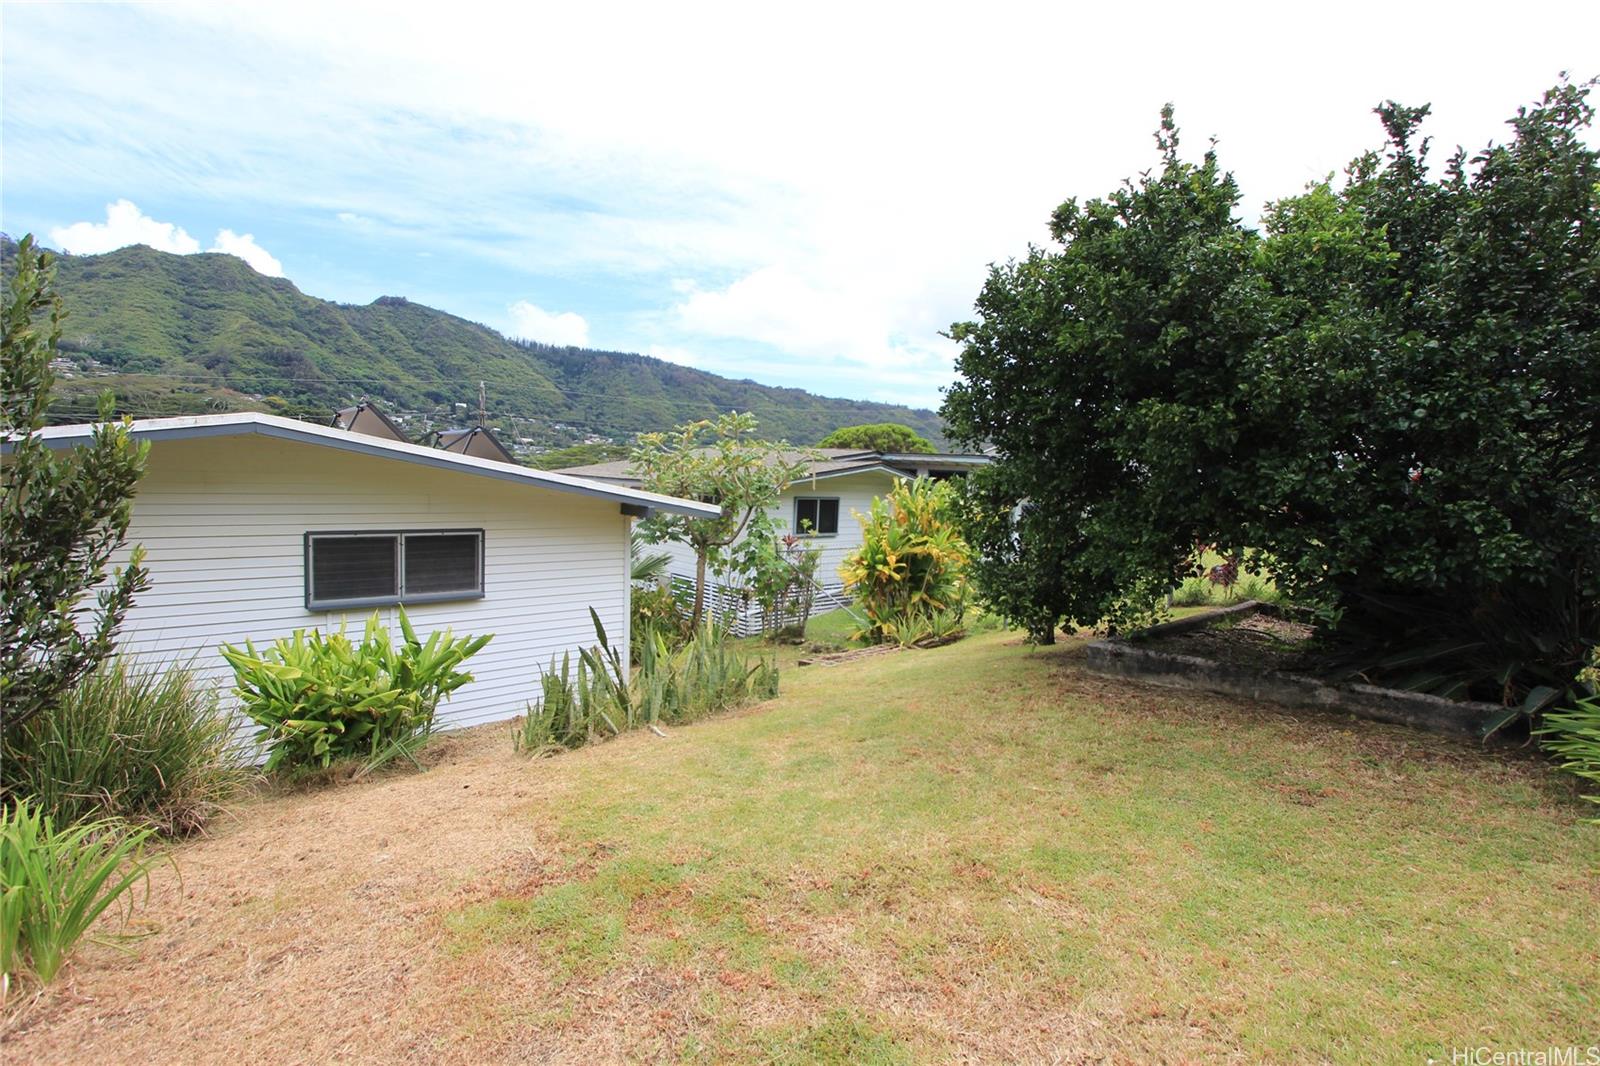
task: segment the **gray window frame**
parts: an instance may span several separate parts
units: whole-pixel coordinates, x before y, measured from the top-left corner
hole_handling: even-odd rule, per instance
[[[419,604],[482,599],[486,596],[486,538],[484,528],[422,528],[355,530],[324,530],[306,531],[303,540],[303,576],[305,609],[314,613],[356,608]],[[396,541],[395,562],[395,581],[396,595],[362,597],[334,600],[317,600],[313,598],[314,542],[319,539],[388,538]],[[474,535],[477,539],[477,579],[475,588],[407,595],[404,588],[406,537]]]
[[[839,513],[841,509],[841,497],[815,496],[795,496],[794,501],[794,507],[792,521],[793,530],[797,535],[822,538],[839,536],[838,529],[841,518]],[[802,531],[799,510],[802,501],[815,501],[819,503],[826,501],[832,501],[835,505],[835,529],[831,532],[823,532],[815,530],[808,532]],[[820,505],[817,510],[820,519]]]

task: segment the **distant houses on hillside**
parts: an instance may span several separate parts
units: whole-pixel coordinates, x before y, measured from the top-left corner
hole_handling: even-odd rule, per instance
[[[429,435],[425,444],[449,452],[518,465],[517,457],[486,426],[478,425],[469,428],[440,430]],[[404,443],[414,443],[376,404],[364,399],[360,403],[337,410],[329,423],[330,427]]]

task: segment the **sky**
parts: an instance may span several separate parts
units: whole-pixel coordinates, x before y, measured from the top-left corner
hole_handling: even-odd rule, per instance
[[[1185,154],[1201,154],[1211,138],[1244,191],[1243,217],[1332,173],[1382,139],[1372,108],[1385,99],[1432,104],[1437,155],[1506,138],[1505,120],[1567,72],[1580,79],[1600,74],[1600,4],[1442,5],[1099,5],[1092,13],[1068,4],[486,4],[361,4],[321,3],[0,4],[0,229],[82,255],[140,242],[173,252],[226,251],[314,296],[357,304],[397,294],[532,340],[646,353],[726,375],[838,396],[936,406],[954,374],[949,324],[969,317],[989,266],[1048,242],[1048,215],[1063,199],[1099,197],[1158,161],[1152,136],[1162,104],[1175,103]]]

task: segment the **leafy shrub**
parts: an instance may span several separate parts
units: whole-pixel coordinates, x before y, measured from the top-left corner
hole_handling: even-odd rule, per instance
[[[1575,707],[1568,710],[1545,713],[1540,730],[1543,747],[1560,761],[1561,768],[1576,775],[1595,787],[1598,791],[1584,795],[1591,802],[1600,804],[1600,695],[1577,699]]]
[[[154,831],[146,828],[128,828],[116,820],[101,820],[60,828],[52,817],[24,800],[0,809],[0,996],[23,973],[32,973],[42,984],[51,982],[77,943],[103,912],[121,900],[125,919],[133,903],[124,894],[142,879],[148,888],[148,872],[153,863],[142,850]]]
[[[950,483],[920,479],[898,483],[886,498],[874,498],[868,516],[857,515],[863,529],[862,546],[840,566],[845,585],[857,598],[869,621],[861,638],[874,642],[893,640],[908,644],[926,631],[928,623],[943,612],[953,611],[959,621],[968,590],[967,567],[972,555],[956,524],[956,499]]]
[[[687,643],[675,649],[666,634],[647,626],[643,636],[643,652],[630,680],[627,676],[617,649],[611,646],[598,616],[591,612],[599,644],[581,651],[575,665],[569,652],[540,674],[541,697],[513,727],[513,742],[518,751],[535,754],[557,748],[573,748],[647,724],[682,722],[739,705],[752,699],[770,699],[777,695],[779,674],[775,659],[759,658],[754,664],[737,650],[727,632],[707,618]]]
[[[217,701],[215,692],[188,667],[141,664],[124,657],[109,660],[76,684],[53,710],[8,733],[3,747],[8,791],[29,798],[60,825],[113,817],[154,828],[170,836],[196,831],[242,778],[243,770],[230,713]]]
[[[1270,579],[1260,575],[1244,574],[1231,588],[1231,598],[1240,602],[1252,600],[1265,603],[1277,603],[1281,597],[1275,585]]]
[[[558,668],[555,662],[540,675],[541,698],[530,705],[513,727],[514,747],[521,753],[536,754],[555,748],[577,748],[595,739],[607,725],[614,734],[616,729],[609,712],[613,711],[607,688],[593,678],[584,659],[580,656],[575,675],[570,653],[564,653]]]
[[[327,767],[337,760],[361,759],[363,774],[400,755],[415,763],[413,752],[430,736],[438,703],[473,678],[459,666],[488,643],[492,636],[454,638],[449,628],[420,640],[402,608],[397,614],[404,640],[396,647],[376,613],[367,621],[362,642],[356,646],[340,631],[326,636],[318,630],[299,630],[260,653],[248,640],[243,650],[225,645],[221,654],[233,667],[243,712],[261,727],[256,736],[269,752],[265,769]]]
[[[763,513],[753,518],[745,538],[733,554],[733,569],[745,577],[750,591],[762,610],[763,631],[769,637],[802,637],[814,604],[821,550],[811,544],[805,536],[794,533],[780,533]]]
[[[659,637],[653,637],[636,677],[637,712],[642,722],[680,723],[743,704],[753,698],[767,699],[777,695],[778,671],[775,659],[761,657],[753,665],[748,657],[738,651],[726,632],[712,625],[703,623],[690,642],[673,652]]]
[[[1191,576],[1185,578],[1172,595],[1172,605],[1181,607],[1204,606],[1213,603],[1213,591],[1209,582],[1203,577]]]
[[[674,647],[682,645],[691,635],[690,615],[692,604],[685,593],[671,585],[635,585],[631,589],[631,616],[630,635],[632,660],[637,662],[641,655],[644,635],[652,630],[665,636]]]

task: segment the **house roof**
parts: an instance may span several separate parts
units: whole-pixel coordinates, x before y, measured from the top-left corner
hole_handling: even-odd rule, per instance
[[[781,450],[778,454],[786,463],[810,458],[808,470],[796,482],[817,480],[853,474],[879,472],[898,477],[910,476],[919,467],[963,469],[988,463],[990,456],[954,453],[924,453],[886,454],[868,450],[836,448],[814,448]],[[610,462],[563,468],[561,473],[628,485],[639,485],[631,460],[624,459]]]
[[[442,450],[515,464],[518,460],[487,427],[477,426],[472,428],[443,430],[436,434],[435,444]]]
[[[557,492],[616,501],[621,504],[699,518],[717,516],[721,511],[714,505],[649,492],[561,472],[546,471],[343,430],[258,412],[234,413],[134,420],[129,430],[134,437],[153,441],[232,436],[257,436],[292,441],[517,483]],[[68,447],[88,440],[96,427],[92,424],[75,424],[44,428],[38,435],[51,447]],[[3,449],[10,452],[9,441]]]
[[[370,401],[364,400],[357,404],[337,410],[329,423],[331,427],[409,443],[409,437],[376,405]]]

